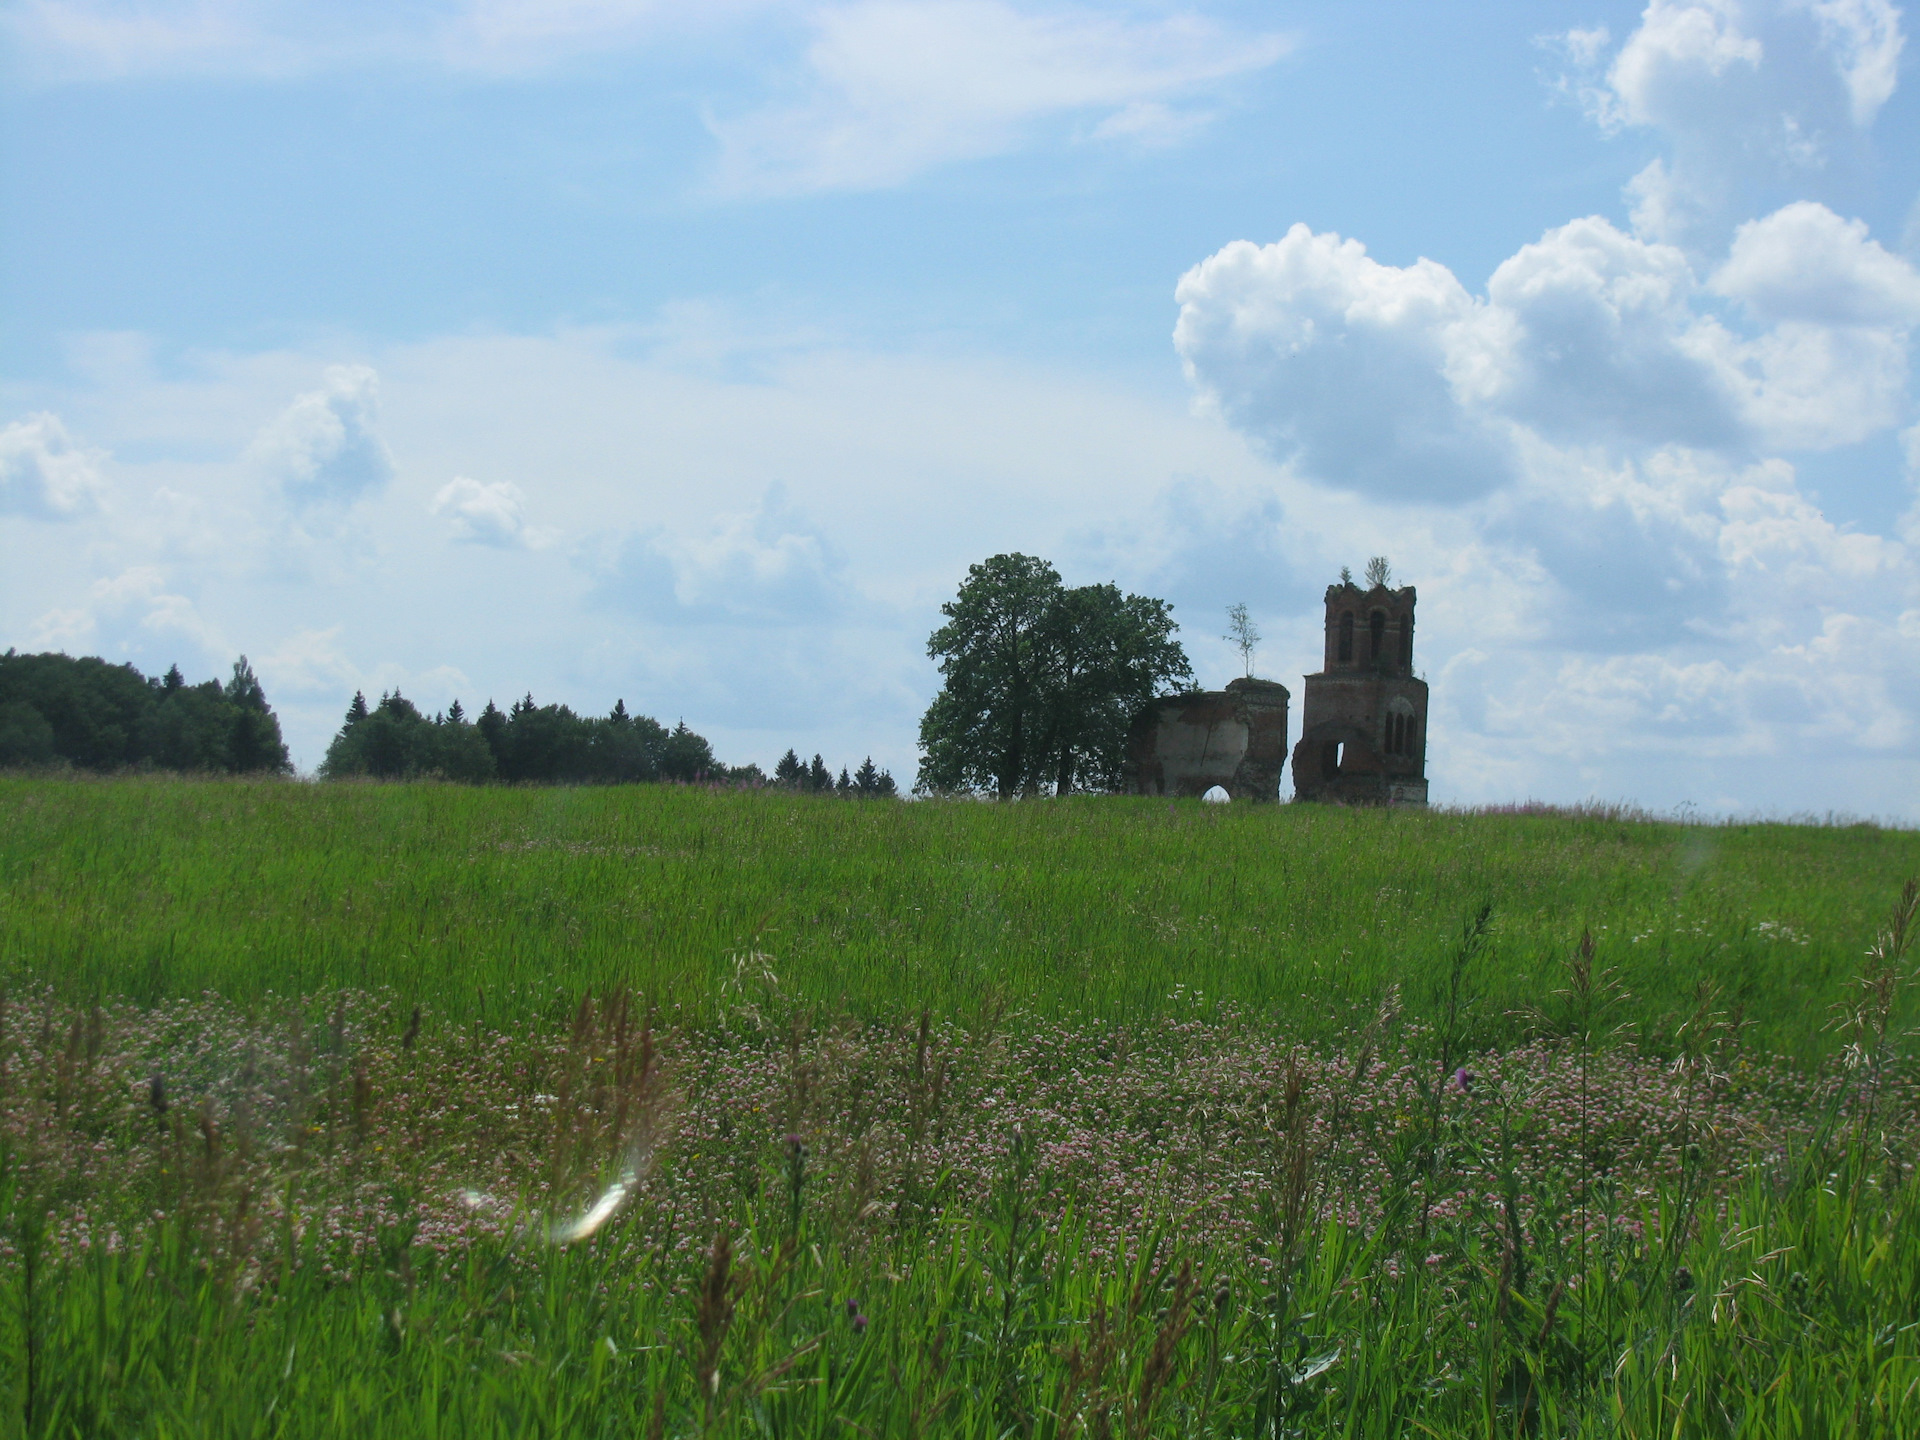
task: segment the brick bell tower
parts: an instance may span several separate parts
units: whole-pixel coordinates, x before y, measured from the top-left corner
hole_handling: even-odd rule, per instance
[[[1367,590],[1345,578],[1327,589],[1323,670],[1304,679],[1301,739],[1292,752],[1295,798],[1357,804],[1425,805],[1429,796],[1424,764],[1427,733],[1428,685],[1413,675],[1415,587],[1390,588],[1380,583]]]

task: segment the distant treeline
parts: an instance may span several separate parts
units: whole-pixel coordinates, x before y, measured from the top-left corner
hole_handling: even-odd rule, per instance
[[[762,786],[770,781],[757,764],[731,767],[718,761],[708,741],[681,721],[670,729],[650,717],[630,713],[621,699],[606,717],[584,717],[563,704],[536,705],[530,693],[503,713],[490,699],[478,717],[470,717],[457,698],[447,710],[428,716],[396,690],[372,705],[357,692],[319,770],[322,778],[438,778],[469,783],[604,784],[671,782]],[[770,783],[800,790],[855,795],[892,796],[895,782],[868,759],[855,776],[842,769],[838,783],[817,754],[810,768],[790,749]]]
[[[629,714],[622,701],[604,718],[582,717],[563,704],[536,705],[530,694],[503,713],[490,700],[477,719],[468,717],[457,698],[446,712],[428,717],[396,690],[372,706],[357,692],[319,770],[323,778],[371,777],[395,779],[434,776],[463,782],[499,781],[559,784],[765,780],[755,766],[736,771],[717,762],[709,742],[682,723],[670,730],[651,718]]]
[[[62,764],[100,772],[134,768],[230,773],[288,773],[292,768],[277,720],[245,656],[239,658],[227,683],[211,680],[190,686],[175,665],[160,677],[147,678],[131,664],[114,665],[94,656],[77,658],[55,653],[21,655],[11,648],[0,659],[0,767],[36,767]]]
[[[478,717],[470,717],[458,701],[430,718],[396,690],[372,705],[358,692],[318,771],[322,778],[443,779],[469,783],[592,784],[671,782],[780,787],[810,793],[887,798],[898,794],[892,776],[868,759],[854,772],[842,766],[837,779],[817,753],[809,766],[790,748],[769,778],[756,764],[729,766],[718,761],[709,742],[682,721],[670,729],[652,718],[629,713],[621,700],[605,718],[582,717],[563,704],[536,705],[530,693],[503,713],[490,700]],[[277,719],[245,655],[236,660],[230,680],[188,684],[176,665],[160,677],[146,678],[134,665],[54,653],[22,655],[11,649],[0,656],[0,769],[66,765],[96,771],[152,769],[222,773],[292,773]]]
[[[832,793],[843,796],[890,798],[897,796],[897,785],[889,771],[876,768],[870,755],[852,775],[843,765],[837,781],[817,752],[809,766],[791,747],[776,765],[774,783],[783,787],[818,794]]]

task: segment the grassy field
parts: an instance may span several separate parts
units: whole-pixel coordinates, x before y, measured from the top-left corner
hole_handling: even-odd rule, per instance
[[[0,779],[0,1437],[1029,1437],[1654,1437],[1759,1440],[1920,1434],[1920,1090],[1912,1039],[1919,835],[1864,827],[1679,826],[1612,816],[1398,814],[1097,799],[1007,806],[869,803],[683,789],[526,790],[155,780]]]
[[[1514,1033],[1507,1017],[1538,1001],[1586,926],[1628,990],[1644,1043],[1662,1045],[1706,978],[1766,1047],[1812,1059],[1827,1044],[1816,1023],[1905,877],[1920,871],[1920,834],[1867,827],[1695,826],[1602,818],[1397,813],[1099,798],[1020,805],[843,803],[772,793],[715,793],[687,788],[519,789],[144,780],[0,780],[0,980],[54,984],[66,997],[315,996],[342,987],[387,988],[445,1020],[557,1017],[590,988],[624,985],[689,1014],[703,1014],[740,953],[763,951],[794,997],[862,1014],[977,1014],[983,1007],[1139,1021],[1195,996],[1275,1019],[1306,1039],[1342,1029],[1395,981],[1419,1015],[1464,920],[1491,903],[1494,952],[1476,1022],[1489,1042]]]

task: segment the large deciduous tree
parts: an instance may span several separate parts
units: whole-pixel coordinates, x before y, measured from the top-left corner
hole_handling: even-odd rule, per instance
[[[1003,799],[1051,785],[1059,795],[1077,788],[1110,788],[1119,781],[1130,722],[1147,700],[1192,681],[1190,666],[1178,641],[1168,603],[1125,593],[1112,584],[1066,588],[1051,565],[1034,557],[1008,553],[972,566],[955,599],[941,608],[948,621],[929,639],[929,655],[939,661],[945,684],[922,719],[920,787],[931,790],[991,789]]]
[[[0,657],[0,767],[60,763],[96,770],[145,767],[227,773],[286,773],[292,769],[278,722],[246,657],[240,656],[226,685],[212,680],[189,686],[176,666],[149,680],[130,664],[112,665],[96,657],[75,658],[60,654],[21,655],[11,649]]]

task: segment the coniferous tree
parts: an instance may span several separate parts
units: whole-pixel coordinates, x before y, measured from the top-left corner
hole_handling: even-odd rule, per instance
[[[774,775],[775,783],[798,790],[804,786],[807,776],[807,767],[799,758],[795,750],[790,747],[777,763]]]
[[[478,727],[450,713],[427,718],[397,690],[382,696],[379,705],[355,720],[354,710],[365,710],[363,700],[349,711],[349,719],[330,745],[319,772],[326,778],[362,777],[399,780],[433,777],[471,782],[493,778],[496,769],[493,755]]]
[[[229,722],[228,767],[243,774],[264,771],[284,774],[293,770],[277,719],[266,701],[264,690],[245,656],[241,655],[234,665],[232,675],[224,689],[224,697],[235,712]]]
[[[622,698],[604,718],[584,717],[562,704],[539,705],[528,692],[504,714],[490,699],[477,720],[471,722],[457,699],[445,713],[428,717],[396,690],[370,709],[358,695],[320,770],[324,777],[437,778],[473,782],[500,779],[520,783],[577,784],[714,779],[745,785],[766,783],[757,766],[725,767],[716,762],[710,744],[683,722],[671,731],[649,717],[629,712]]]
[[[807,787],[809,791],[816,794],[830,791],[832,784],[832,777],[820,754],[816,753],[808,770]]]
[[[843,766],[835,786],[835,793],[841,796],[850,796],[853,792],[853,786],[847,768]]]
[[[490,697],[476,725],[494,758],[497,769],[505,747],[504,734],[508,718],[501,713]]]

